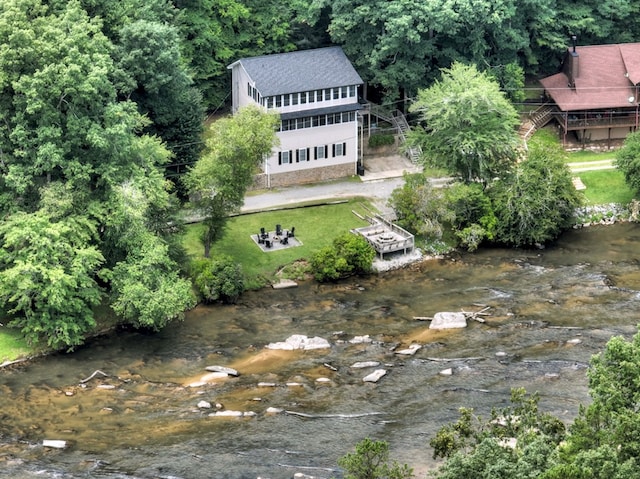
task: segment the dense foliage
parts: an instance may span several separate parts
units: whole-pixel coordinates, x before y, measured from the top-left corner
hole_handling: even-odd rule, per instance
[[[244,202],[244,196],[264,158],[269,155],[278,140],[275,131],[280,118],[277,114],[267,113],[255,106],[248,106],[241,109],[231,117],[225,118],[212,123],[207,141],[207,151],[189,171],[184,180],[190,194],[191,202],[195,210],[204,217],[205,228],[203,234],[204,256],[209,257],[211,244],[219,238],[229,215],[238,211]]]
[[[640,448],[640,416],[638,412],[640,371],[640,332],[629,341],[621,337],[611,338],[603,352],[593,357],[588,371],[590,395],[593,401],[587,406],[581,406],[578,416],[566,433],[564,425],[559,419],[538,410],[538,399],[536,395],[528,396],[520,389],[512,391],[512,406],[492,412],[491,417],[484,420],[475,416],[471,409],[463,409],[457,422],[443,427],[431,441],[435,457],[448,457],[447,461],[434,477],[441,479],[485,478],[598,479],[636,479],[640,477],[640,466],[637,459]]]
[[[235,303],[244,290],[244,282],[242,270],[239,264],[235,263],[231,257],[225,256],[198,259],[193,261],[191,266],[194,285],[201,297],[205,302],[210,303],[219,301],[225,303]]]
[[[625,140],[623,147],[616,152],[616,165],[623,173],[627,184],[636,193],[640,193],[640,132],[635,132],[628,135]]]
[[[347,454],[338,460],[338,465],[344,469],[345,472],[344,479],[410,479],[414,477],[412,469],[405,464],[401,465],[395,461],[390,461],[389,457],[390,455],[389,446],[386,441],[375,441],[367,438],[359,442],[355,447],[355,451]]]
[[[332,245],[322,248],[314,253],[311,258],[311,270],[316,280],[321,282],[334,281],[355,274],[369,273],[372,269],[372,265],[376,252],[363,236],[347,232],[334,239]]]
[[[0,299],[2,307],[32,342],[42,340],[50,346],[70,348],[81,343],[95,323],[92,309],[104,296],[125,323],[157,329],[194,304],[189,282],[182,279],[171,251],[177,251],[169,229],[175,208],[162,169],[171,155],[158,138],[144,133],[152,125],[122,87],[135,82],[135,68],[144,55],[128,65],[118,64],[120,51],[103,31],[108,25],[88,15],[79,1],[43,3],[39,0],[6,0],[0,7],[0,108],[3,116],[0,128],[0,210],[2,218],[0,273],[4,278]],[[168,31],[159,30],[170,41],[177,41]],[[180,68],[174,63],[173,78]]]
[[[516,161],[520,142],[517,132],[519,117],[514,107],[500,90],[496,81],[486,74],[480,72],[473,66],[454,63],[450,68],[442,69],[442,77],[427,89],[419,90],[417,100],[410,106],[410,111],[418,113],[422,123],[410,133],[410,144],[419,145],[424,153],[423,159],[428,165],[443,168],[467,182],[479,181],[485,183],[508,171]]]
[[[536,142],[530,142],[526,161],[520,162],[514,170],[494,183],[489,193],[492,198],[497,219],[496,239],[500,242],[518,247],[544,244],[557,238],[562,231],[571,226],[575,210],[581,203],[581,195],[573,186],[571,173],[564,159],[565,154],[560,146],[549,146]]]

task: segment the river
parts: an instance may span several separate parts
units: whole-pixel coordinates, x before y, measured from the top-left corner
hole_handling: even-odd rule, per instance
[[[440,426],[457,419],[459,406],[474,407],[479,414],[488,415],[492,407],[507,406],[511,388],[521,386],[541,394],[541,408],[569,422],[575,417],[579,404],[588,402],[586,370],[589,360],[613,335],[633,336],[639,323],[640,273],[637,254],[640,237],[639,225],[625,224],[567,232],[554,246],[538,251],[487,249],[468,255],[424,262],[406,269],[327,285],[304,283],[296,289],[249,292],[234,306],[200,306],[188,314],[184,322],[173,324],[155,336],[123,331],[97,339],[72,354],[59,354],[1,371],[0,477],[22,478],[93,477],[118,478],[291,478],[297,471],[317,478],[342,477],[336,461],[365,437],[388,440],[394,460],[411,465],[422,477],[434,464],[428,442]],[[430,316],[439,311],[476,311],[490,306],[485,323],[470,321],[467,328],[443,331],[430,330],[428,322],[415,320],[414,316]],[[275,351],[264,349],[268,343],[283,341],[294,333],[326,338],[332,348],[312,351]],[[361,381],[372,369],[352,369],[356,361],[378,361],[388,373],[376,384]],[[211,364],[236,368],[240,377],[200,382]],[[218,403],[221,409],[254,414],[241,417],[213,417]],[[41,444],[44,439],[68,441],[65,449],[46,448]],[[423,346],[412,356],[400,356],[394,352],[414,344]],[[353,344],[350,340],[367,334],[372,342]],[[202,400],[211,403],[211,409],[197,406]],[[451,367],[451,375],[440,374]]]

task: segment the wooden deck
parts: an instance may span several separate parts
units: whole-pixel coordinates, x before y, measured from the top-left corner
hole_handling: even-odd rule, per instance
[[[372,225],[354,229],[353,232],[361,235],[370,243],[380,257],[384,260],[384,254],[394,253],[401,251],[405,254],[414,249],[414,236],[402,228],[381,217],[377,216],[372,219]]]

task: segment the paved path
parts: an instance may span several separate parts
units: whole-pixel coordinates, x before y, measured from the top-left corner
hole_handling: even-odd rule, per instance
[[[346,199],[360,196],[369,198],[383,214],[390,213],[391,209],[386,204],[393,190],[403,184],[402,174],[407,169],[394,169],[386,171],[379,171],[368,173],[358,179],[339,180],[330,182],[309,185],[281,188],[258,193],[249,193],[245,198],[245,203],[241,210],[243,212],[250,212],[261,211],[295,205],[306,202]],[[574,163],[569,164],[571,171],[575,173],[592,170],[610,169],[615,168],[611,159],[586,162]],[[438,186],[446,182],[447,178],[434,179],[433,183]]]
[[[572,172],[579,172],[595,170],[612,169],[616,168],[613,164],[615,160],[611,159],[606,159],[602,160],[598,160],[594,161],[582,162],[570,163],[569,165]]]

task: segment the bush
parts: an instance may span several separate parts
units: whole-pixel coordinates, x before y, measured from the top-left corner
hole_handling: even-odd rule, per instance
[[[218,301],[225,303],[235,303],[245,289],[242,271],[240,265],[233,262],[232,258],[228,256],[222,256],[215,258],[194,260],[192,263],[192,274],[194,285],[203,301],[210,303]]]
[[[395,141],[394,135],[390,134],[374,134],[369,137],[368,142],[368,146],[372,148],[376,148],[382,146],[394,145]]]
[[[338,460],[338,465],[345,470],[345,479],[409,479],[414,477],[412,468],[405,464],[401,465],[395,461],[390,461],[389,444],[385,441],[376,441],[366,438],[356,445],[355,452],[346,454]]]
[[[354,274],[367,273],[371,271],[373,260],[375,256],[375,251],[362,236],[349,233],[345,233],[334,239],[332,246],[322,248],[313,254],[311,258],[311,270],[316,280],[321,282],[334,281]]]

